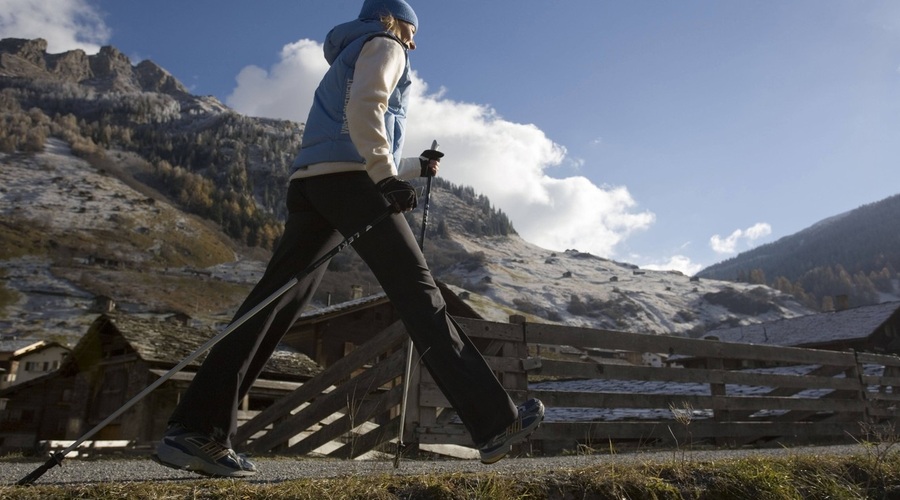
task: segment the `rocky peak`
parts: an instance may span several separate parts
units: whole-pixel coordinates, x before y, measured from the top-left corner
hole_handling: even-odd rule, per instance
[[[48,42],[42,39],[30,40],[7,38],[0,41],[0,77],[36,78],[47,72],[44,56]]]
[[[31,63],[41,68],[45,68],[45,58],[47,47],[47,41],[43,39],[36,39],[32,40],[13,38],[0,39],[0,54],[8,54],[14,56]]]
[[[111,46],[103,46],[96,55],[89,57],[91,69],[95,78],[107,78],[119,76],[131,76],[132,70],[132,66],[128,57],[123,54],[117,49]]]
[[[91,73],[89,57],[83,50],[78,49],[59,54],[45,54],[45,59],[48,70],[55,75],[69,81],[79,82],[91,77]]]
[[[0,39],[0,76],[35,78],[46,78],[65,81],[93,87],[99,90],[123,92],[157,92],[176,95],[188,94],[187,89],[172,75],[151,61],[144,61],[134,67],[129,58],[113,46],[103,46],[96,55],[87,55],[83,50],[77,49],[58,54],[47,54],[47,41],[43,39],[30,40],[13,38]]]
[[[146,91],[174,94],[180,93],[185,94],[189,93],[188,89],[172,75],[167,71],[150,60],[144,60],[133,70],[142,89]]]

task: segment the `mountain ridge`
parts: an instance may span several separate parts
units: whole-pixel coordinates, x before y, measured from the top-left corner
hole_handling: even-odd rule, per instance
[[[756,272],[755,282],[768,284],[785,291],[789,288],[797,289],[795,295],[802,293],[810,294],[809,306],[826,310],[836,295],[847,295],[853,306],[877,303],[883,295],[897,297],[897,271],[900,267],[900,193],[824,219],[796,233],[750,250],[700,271],[697,275],[709,279],[750,280],[749,276]]]
[[[188,89],[170,73],[150,60],[144,60],[134,67],[131,63],[130,59],[113,46],[103,46],[96,55],[87,55],[83,50],[77,49],[57,54],[47,54],[47,41],[43,39],[27,39],[8,38],[0,40],[0,76],[11,76],[33,78],[57,78],[63,81],[85,85],[104,91],[121,92],[157,92],[175,96],[190,96]]]

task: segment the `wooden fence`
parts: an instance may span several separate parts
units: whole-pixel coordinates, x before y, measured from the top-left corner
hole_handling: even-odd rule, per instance
[[[897,356],[745,344],[532,323],[502,323],[456,318],[472,339],[481,345],[483,354],[515,401],[537,396],[547,406],[547,419],[527,444],[530,452],[548,454],[584,447],[694,443],[741,444],[763,441],[810,442],[857,439],[877,427],[892,430],[900,411],[900,360]],[[305,454],[315,451],[337,457],[354,458],[397,438],[407,335],[399,321],[286,397],[240,426],[235,442],[254,451]],[[412,370],[404,441],[408,443],[472,445],[471,440],[431,377],[418,365]],[[659,353],[670,362],[649,367],[625,361],[639,359],[647,353]]]

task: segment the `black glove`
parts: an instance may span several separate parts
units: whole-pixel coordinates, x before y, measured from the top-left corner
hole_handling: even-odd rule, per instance
[[[441,152],[436,150],[426,150],[419,156],[421,170],[419,175],[422,177],[428,177],[432,176],[430,169],[429,170],[428,166],[431,160],[440,160],[445,154]]]
[[[413,210],[417,205],[417,196],[412,184],[393,176],[385,179],[377,183],[376,187],[390,204],[397,213]]]

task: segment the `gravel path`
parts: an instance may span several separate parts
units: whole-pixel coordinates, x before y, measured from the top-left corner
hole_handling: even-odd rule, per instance
[[[648,463],[686,460],[695,462],[753,457],[778,456],[782,457],[799,454],[832,455],[865,454],[867,449],[859,445],[758,449],[632,452],[613,455],[593,455],[523,458],[508,458],[490,466],[481,464],[476,460],[403,460],[396,470],[391,460],[377,461],[356,461],[308,458],[259,458],[254,460],[259,470],[258,474],[247,481],[256,483],[273,483],[302,478],[325,478],[366,475],[412,475],[454,473],[490,473],[507,475],[535,472],[545,472],[578,469],[606,463]],[[201,480],[202,476],[163,467],[146,457],[89,459],[71,458],[64,460],[61,467],[54,467],[36,480],[35,484],[57,485],[105,482]],[[44,463],[38,460],[3,461],[1,481],[5,484],[14,484]]]

